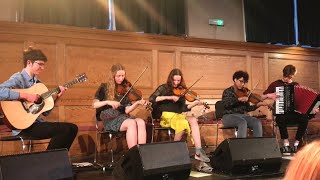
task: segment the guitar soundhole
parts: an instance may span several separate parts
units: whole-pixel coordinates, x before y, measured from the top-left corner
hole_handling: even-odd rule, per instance
[[[43,99],[40,95],[38,99],[35,103],[36,104],[42,104],[43,103]]]

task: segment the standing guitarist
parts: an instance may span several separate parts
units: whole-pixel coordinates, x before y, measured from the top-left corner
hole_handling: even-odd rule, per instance
[[[42,100],[38,94],[32,94],[14,91],[13,89],[24,89],[29,88],[35,84],[40,82],[37,77],[44,69],[45,63],[47,62],[47,58],[41,50],[30,47],[24,51],[23,56],[24,69],[20,72],[14,74],[6,81],[0,85],[0,101],[22,101],[34,103],[38,103]],[[24,136],[33,137],[39,139],[47,139],[51,138],[50,142],[47,148],[47,150],[62,148],[66,148],[69,150],[78,132],[78,128],[75,124],[63,122],[47,122],[42,119],[39,116],[36,121],[29,127],[25,129],[21,130],[13,130],[13,136],[18,134]],[[59,86],[60,92],[58,96],[62,95],[66,89],[62,86]]]

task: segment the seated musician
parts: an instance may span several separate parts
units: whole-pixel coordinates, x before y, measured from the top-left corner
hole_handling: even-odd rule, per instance
[[[120,132],[126,131],[126,138],[127,144],[129,149],[137,144],[146,144],[146,131],[145,120],[138,118],[130,117],[128,114],[140,105],[145,105],[148,103],[142,99],[132,103],[128,97],[129,96],[123,96],[128,93],[122,91],[127,89],[126,85],[130,83],[126,78],[126,74],[124,66],[120,64],[114,64],[111,69],[111,77],[107,83],[102,83],[96,92],[95,97],[93,101],[93,108],[97,109],[96,113],[96,117],[98,128],[101,131],[106,130],[116,132],[122,131]],[[124,100],[120,102],[121,98]],[[119,88],[121,92],[118,92]]]
[[[247,128],[252,128],[254,137],[262,137],[263,132],[262,131],[262,125],[260,120],[254,117],[248,115],[247,112],[253,111],[257,109],[258,107],[263,106],[267,106],[266,102],[259,102],[255,105],[252,105],[248,102],[249,98],[243,92],[247,90],[245,86],[249,79],[248,73],[244,71],[236,71],[233,75],[232,79],[234,83],[231,87],[228,88],[223,91],[222,100],[224,107],[222,122],[225,127],[238,127],[238,137],[243,138],[247,137]]]
[[[301,140],[305,132],[308,125],[308,119],[309,119],[308,115],[302,114],[295,112],[291,112],[289,113],[276,115],[276,116],[275,120],[279,128],[281,138],[283,142],[283,146],[281,149],[282,153],[295,153],[297,150]],[[271,83],[267,89],[268,90],[265,90],[263,94],[267,95],[276,92],[276,87],[287,85],[300,85],[292,80],[295,75],[297,71],[295,66],[291,65],[286,65],[283,70],[283,78],[275,81]],[[287,124],[296,124],[298,125],[298,129],[296,133],[295,140],[293,147],[290,147],[290,144],[288,138]]]
[[[175,130],[175,134],[174,141],[180,141],[185,133],[190,134],[193,139],[195,146],[196,153],[194,158],[203,162],[210,162],[210,160],[202,149],[201,142],[199,126],[196,117],[186,117],[186,115],[181,113],[189,111],[197,105],[203,105],[203,103],[197,100],[187,105],[185,97],[179,97],[173,93],[174,88],[181,86],[187,90],[183,75],[180,69],[173,69],[170,73],[165,84],[160,85],[153,94],[149,98],[150,102],[154,105],[153,112],[153,118],[160,118],[160,125],[163,127],[170,127]]]
[[[39,101],[40,97],[38,94],[28,93],[26,91],[22,92],[17,92],[12,89],[27,89],[32,88],[33,85],[40,82],[37,76],[44,70],[45,65],[47,61],[47,58],[41,50],[30,47],[23,53],[23,62],[25,68],[20,72],[14,74],[5,82],[0,85],[0,101],[24,101],[34,103]],[[21,130],[13,130],[13,134],[16,135],[18,134],[23,136],[32,137],[39,139],[47,139],[51,138],[47,150],[66,148],[69,150],[76,136],[78,131],[78,127],[74,124],[65,122],[48,122],[44,121],[41,117],[37,117],[35,122],[29,127],[25,129]],[[59,97],[63,94],[66,89],[63,86],[59,86],[60,90]],[[13,114],[15,111],[13,108]]]

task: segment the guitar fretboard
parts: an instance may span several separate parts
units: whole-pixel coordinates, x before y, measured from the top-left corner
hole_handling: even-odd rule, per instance
[[[45,99],[55,94],[58,94],[60,92],[60,88],[58,87],[55,88],[46,92],[41,95],[42,98]],[[63,85],[64,87],[68,88],[73,85],[79,82],[79,80],[77,79],[74,80],[69,82]]]

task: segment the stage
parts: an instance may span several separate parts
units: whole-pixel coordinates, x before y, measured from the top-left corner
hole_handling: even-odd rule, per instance
[[[235,176],[218,173],[214,172],[208,173],[200,172],[196,170],[197,161],[192,158],[192,155],[190,155],[192,164],[191,174],[190,172],[189,180],[217,180],[240,179],[261,179],[276,180],[281,179],[284,175],[285,170],[288,164],[293,157],[294,156],[282,156],[282,163],[279,172],[272,173],[268,174],[262,174],[250,175],[250,174]],[[88,162],[93,164],[92,166],[83,167],[79,167],[73,166],[73,172],[77,180],[109,180],[113,179],[112,172],[113,168],[106,168],[104,172],[98,165],[94,165],[92,157],[88,157],[81,160],[81,158],[72,159],[73,164],[78,163]],[[106,154],[104,154],[99,158],[99,162],[103,162],[108,161]],[[118,154],[116,157],[116,162],[120,158]]]

